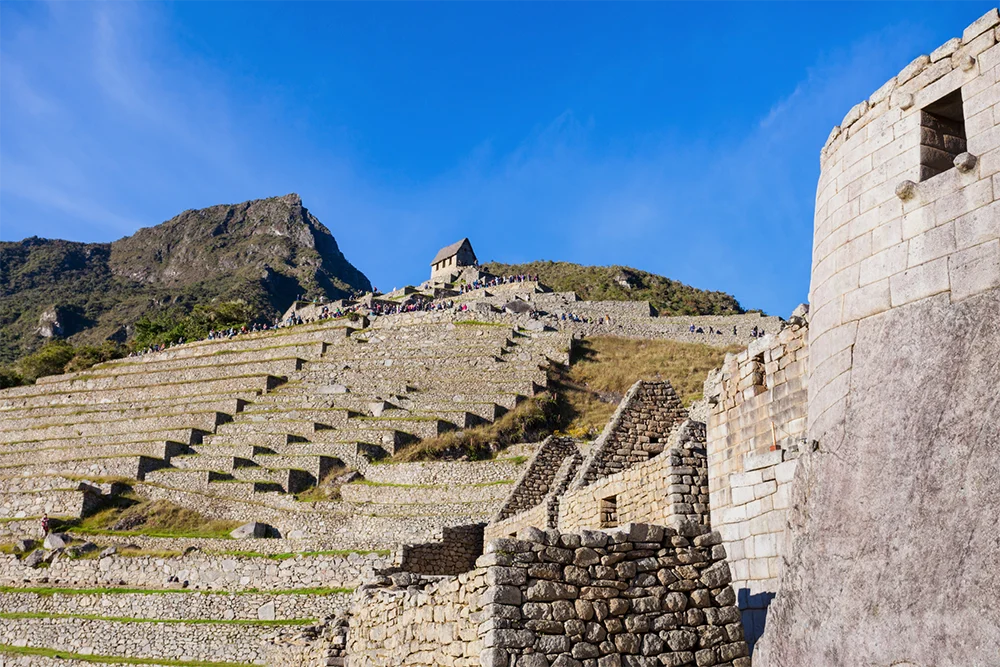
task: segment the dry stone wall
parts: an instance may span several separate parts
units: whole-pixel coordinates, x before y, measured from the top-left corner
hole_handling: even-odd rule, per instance
[[[651,523],[676,527],[688,523],[709,525],[707,466],[706,462],[704,425],[688,420],[675,430],[674,438],[667,450],[644,462],[636,464],[620,472],[602,477],[588,485],[570,488],[559,500],[558,527],[562,530],[577,530],[583,528],[604,528],[626,523]]]
[[[579,448],[576,440],[572,438],[551,436],[545,439],[533,457],[502,508],[497,515],[497,520],[502,520],[541,504],[551,489],[557,474],[564,460],[579,453]]]
[[[194,589],[230,591],[252,588],[266,591],[316,587],[355,588],[378,570],[393,566],[392,557],[375,554],[363,554],[302,556],[281,560],[235,556],[211,555],[193,552],[183,556],[168,557],[114,555],[98,559],[73,560],[63,557],[57,558],[47,569],[35,570],[14,556],[0,555],[0,581],[9,586],[45,580],[71,586],[123,586],[143,588],[162,587],[172,581],[187,582]]]
[[[599,478],[619,472],[644,461],[662,452],[671,431],[685,419],[687,414],[680,400],[668,382],[655,382],[637,381],[629,390],[584,461],[580,473],[571,487],[578,488],[594,482]]]
[[[418,666],[480,667],[483,636],[481,626],[488,625],[484,608],[491,604],[487,591],[486,574],[481,568],[455,577],[438,580],[402,573],[384,578],[357,591],[351,616],[347,650],[350,664],[371,667],[403,667]]]
[[[777,591],[782,548],[787,537],[788,515],[791,505],[791,484],[797,459],[805,437],[808,402],[808,329],[803,308],[785,329],[757,340],[741,354],[728,355],[723,366],[706,381],[705,394],[710,404],[707,433],[708,471],[712,527],[720,532],[728,554],[748,642],[752,648],[764,630],[767,608]]]
[[[472,570],[476,560],[483,550],[484,524],[473,524],[464,526],[444,527],[441,531],[440,538],[433,542],[417,544],[405,544],[399,547],[397,560],[399,568],[406,572],[429,575],[452,575]]]
[[[492,540],[473,571],[437,581],[400,572],[357,591],[351,622],[348,651],[350,663],[376,667],[422,665],[476,667],[618,667],[706,666],[750,667],[720,536],[692,523],[679,530],[649,525],[632,524],[611,530],[569,533],[552,530],[524,529],[517,539]]]
[[[790,540],[776,598],[754,660],[758,665],[855,664],[987,665],[1000,655],[1000,612],[994,602],[1000,592],[996,499],[1000,496],[1000,401],[1000,168],[1000,14],[993,8],[956,38],[916,60],[848,114],[823,149],[817,199],[811,292],[808,433],[819,449],[800,455],[793,484]],[[941,140],[942,118],[965,129],[965,148]]]
[[[483,635],[482,665],[490,667],[610,666],[719,665],[750,667],[725,559],[717,535],[689,525],[682,535],[672,529],[634,523],[613,530],[566,533],[526,529],[517,540],[502,539],[491,542],[479,564],[490,586],[485,594],[488,629]]]
[[[211,593],[191,591],[165,591],[154,589],[145,593],[97,593],[75,592],[71,589],[66,592],[56,592],[44,595],[30,592],[6,592],[0,595],[0,613],[7,614],[39,613],[44,614],[94,615],[122,618],[180,620],[199,618],[226,620],[256,620],[265,618],[270,620],[315,619],[345,615],[351,605],[351,594],[277,594],[240,592],[228,593]]]

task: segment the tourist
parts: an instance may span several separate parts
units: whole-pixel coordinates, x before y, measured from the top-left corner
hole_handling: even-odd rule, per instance
[[[42,532],[44,537],[48,535],[50,530],[50,521],[47,513],[44,513],[41,522]]]

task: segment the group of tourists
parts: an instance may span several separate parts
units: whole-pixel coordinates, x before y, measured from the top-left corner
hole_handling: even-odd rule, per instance
[[[460,285],[459,292],[463,294],[477,290],[507,284],[526,282],[538,282],[538,275],[519,274],[517,275],[500,276],[487,280],[478,280]]]
[[[707,333],[703,327],[698,327],[694,324],[690,324],[688,331],[692,333],[715,335],[723,335],[723,329],[712,326],[707,327]],[[764,329],[754,326],[751,331],[750,336],[753,338],[759,338],[766,335]],[[738,336],[738,330],[736,326],[732,326],[732,336]]]

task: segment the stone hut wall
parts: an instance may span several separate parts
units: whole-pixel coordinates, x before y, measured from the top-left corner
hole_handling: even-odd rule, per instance
[[[583,460],[578,449],[562,460],[552,479],[547,493],[538,505],[504,519],[492,522],[486,526],[486,539],[490,540],[501,537],[512,536],[525,527],[546,528],[558,528],[559,504],[560,500],[571,484]]]
[[[508,499],[497,515],[497,520],[502,520],[539,505],[549,492],[558,471],[564,460],[579,451],[574,438],[549,436],[538,448]]]
[[[585,486],[569,489],[559,500],[558,526],[560,530],[597,529],[628,523],[652,523],[677,527],[684,523],[709,524],[708,478],[705,448],[704,425],[688,420],[678,430],[680,437],[675,439],[668,449],[655,457],[614,474],[603,477]]]
[[[788,514],[791,503],[791,484],[797,459],[805,434],[807,414],[808,326],[803,317],[793,317],[791,326],[757,340],[743,353],[728,356],[722,368],[706,382],[706,396],[711,404],[708,422],[708,472],[712,525],[721,535],[727,551],[746,633],[751,648],[763,632],[767,608],[777,591],[782,547],[787,536]]]
[[[668,382],[649,382],[640,380],[636,382],[628,392],[586,458],[572,488],[580,488],[599,479],[625,470],[662,452],[671,431],[685,419],[687,414],[680,400]]]
[[[352,611],[348,636],[348,664],[370,667],[402,667],[419,666],[480,667],[483,635],[487,633],[481,626],[488,625],[484,605],[488,605],[486,572],[482,567],[471,572],[440,580],[435,580],[403,573],[391,579],[383,579],[379,585],[367,585],[358,590]]]
[[[749,667],[750,663],[720,536],[692,523],[678,530],[651,525],[629,524],[612,530],[571,533],[527,528],[515,539],[492,540],[473,571],[439,580],[399,573],[356,592],[348,641],[348,663],[373,667],[444,666],[467,667],[637,666],[684,665]]]
[[[483,553],[484,523],[441,528],[440,540],[426,543],[402,545],[398,552],[399,568],[407,572],[429,575],[454,575],[474,569],[476,559]]]
[[[1000,595],[1000,554],[996,542],[996,500],[1000,495],[1000,401],[1000,167],[1000,14],[993,8],[956,38],[912,62],[865,101],[852,108],[822,150],[816,209],[811,292],[808,435],[819,447],[799,457],[793,485],[792,538],[785,553],[778,594],[768,613],[768,626],[754,656],[755,665],[856,664],[972,665],[992,663],[1000,652],[1000,615],[992,601]]]

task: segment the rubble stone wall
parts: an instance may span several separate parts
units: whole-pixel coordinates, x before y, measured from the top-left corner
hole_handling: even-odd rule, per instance
[[[570,489],[559,500],[558,526],[560,530],[596,529],[629,523],[651,523],[660,525],[677,526],[682,523],[709,524],[707,467],[703,426],[696,422],[688,421],[683,423],[694,432],[653,458],[622,471],[599,479],[585,486]]]
[[[437,580],[407,575],[396,584],[385,581],[383,586],[365,586],[357,591],[350,619],[348,647],[349,664],[370,667],[401,667],[420,666],[479,667],[483,636],[480,625],[487,625],[483,607],[491,602],[484,595],[487,588],[486,573],[482,568],[456,576]]]
[[[427,543],[402,545],[398,551],[398,562],[401,569],[407,572],[430,575],[453,575],[471,570],[475,565],[476,560],[483,552],[484,524],[467,525],[442,528],[439,540]]]
[[[572,487],[578,488],[647,460],[663,451],[670,433],[686,418],[687,413],[673,389],[668,382],[649,382],[640,380],[636,382],[626,395],[588,454]]]
[[[192,588],[211,590],[237,590],[254,587],[263,591],[314,587],[355,588],[376,571],[391,566],[393,558],[376,554],[352,554],[345,556],[323,555],[293,558],[278,561],[261,558],[195,554],[165,558],[115,555],[102,558],[73,560],[59,557],[47,569],[37,570],[29,567],[12,555],[0,555],[0,581],[7,585],[19,585],[25,582],[58,579],[65,585],[81,586],[104,585],[152,588],[163,586],[173,577],[182,582],[187,580]]]

